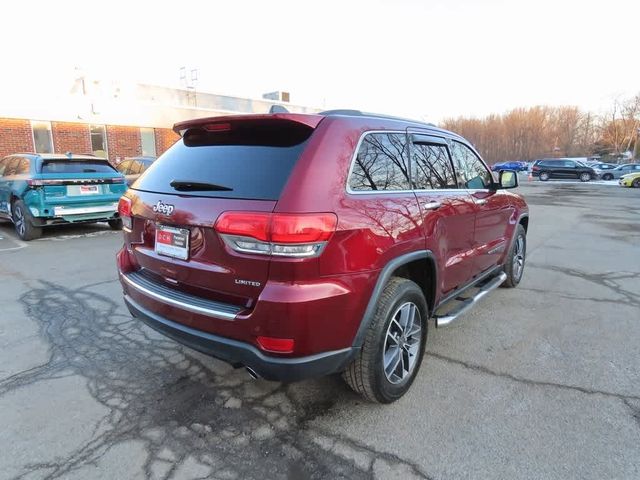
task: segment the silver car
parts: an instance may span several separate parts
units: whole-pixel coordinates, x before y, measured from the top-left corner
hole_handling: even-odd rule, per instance
[[[602,171],[600,175],[602,180],[608,180],[619,179],[623,175],[631,173],[640,172],[640,163],[630,163],[621,165],[613,169]]]

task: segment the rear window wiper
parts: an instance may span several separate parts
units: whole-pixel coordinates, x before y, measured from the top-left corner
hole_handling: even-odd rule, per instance
[[[170,182],[170,186],[179,191],[232,191],[233,188],[206,182],[186,181],[174,180]]]

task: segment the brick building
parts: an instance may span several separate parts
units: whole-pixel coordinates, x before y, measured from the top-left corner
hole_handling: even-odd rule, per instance
[[[273,104],[283,104],[282,101],[262,99],[258,100],[140,84],[127,84],[80,76],[70,79],[66,87],[49,93],[46,97],[34,98],[24,93],[4,100],[0,105],[0,157],[19,152],[56,153],[91,153],[108,158],[114,164],[126,157],[135,156],[158,156],[171,146],[179,137],[170,129],[175,122],[193,118],[233,114],[266,113]],[[286,103],[286,107],[292,112],[311,113],[317,110]]]

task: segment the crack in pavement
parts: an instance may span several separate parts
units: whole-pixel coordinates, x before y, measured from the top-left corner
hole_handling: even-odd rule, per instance
[[[547,381],[542,381],[529,379],[504,372],[495,371],[485,366],[468,362],[432,352],[426,352],[424,354],[442,361],[460,366],[470,370],[501,378],[503,378],[531,386],[556,388],[578,392],[591,395],[600,395],[614,398],[622,400],[636,400],[640,401],[640,396],[611,392],[603,390],[592,389],[575,385],[570,385]]]
[[[417,465],[409,461],[319,429],[311,421],[331,412],[341,388],[346,395],[347,388],[332,377],[320,381],[330,383],[310,399],[296,400],[296,386],[252,380],[242,371],[234,371],[224,364],[191,351],[156,333],[122,311],[122,307],[109,298],[84,287],[75,290],[45,280],[19,298],[27,316],[37,323],[40,335],[49,345],[48,362],[0,380],[0,395],[63,376],[76,375],[84,378],[90,397],[108,410],[93,428],[91,439],[78,446],[69,445],[63,453],[56,452],[54,457],[21,465],[15,480],[36,477],[46,479],[64,478],[89,466],[95,467],[114,447],[132,442],[142,446],[144,458],[143,472],[147,479],[183,478],[189,469],[189,477],[211,478],[264,479],[267,472],[270,478],[295,479],[370,479],[379,468],[401,472],[401,478],[430,478]],[[321,436],[332,440],[332,448],[325,448],[316,440]]]
[[[611,303],[616,305],[625,304],[619,300],[603,298],[581,297],[581,296],[565,293],[555,291],[551,291],[538,288],[524,287],[519,287],[519,290],[548,295],[550,295],[570,300],[586,301],[598,303]]]
[[[629,399],[624,399],[623,402],[625,405],[630,411],[632,416],[636,422],[639,428],[640,426],[640,406],[637,406],[633,405]]]
[[[533,263],[529,262],[527,266],[539,269],[553,271],[584,280],[605,288],[622,297],[618,302],[629,306],[640,307],[640,293],[624,289],[618,281],[621,280],[636,279],[640,278],[640,272],[624,272],[616,271],[612,272],[594,273],[587,272],[572,268],[550,265]]]

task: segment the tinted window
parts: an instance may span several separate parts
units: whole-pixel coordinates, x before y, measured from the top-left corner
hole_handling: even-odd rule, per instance
[[[164,193],[211,197],[277,200],[295,164],[306,146],[306,142],[313,131],[310,127],[295,123],[269,122],[253,123],[246,121],[232,126],[228,132],[208,132],[198,129],[186,131],[183,140],[178,141],[155,161],[133,186],[137,190]],[[179,191],[170,185],[173,181],[212,184],[214,188],[207,190],[190,189]]]
[[[579,165],[576,164],[576,162],[570,161],[563,161],[563,166],[566,168],[575,168]]]
[[[457,188],[454,172],[446,146],[442,145],[414,144],[412,156],[413,180],[416,189],[436,189]]]
[[[474,152],[466,146],[456,141],[451,141],[451,152],[458,178],[458,182],[462,187],[472,189],[482,189],[489,188],[492,183],[492,177],[489,171],[484,164]]]
[[[58,173],[62,174],[71,173],[112,173],[116,171],[107,161],[97,161],[65,160],[50,160],[43,162],[41,169],[41,173]]]
[[[5,168],[8,162],[9,158],[10,157],[6,157],[2,159],[0,159],[0,176],[3,176]]]
[[[408,152],[406,135],[398,133],[372,133],[365,136],[360,144],[349,180],[349,186],[353,191],[392,190],[410,190]]]

